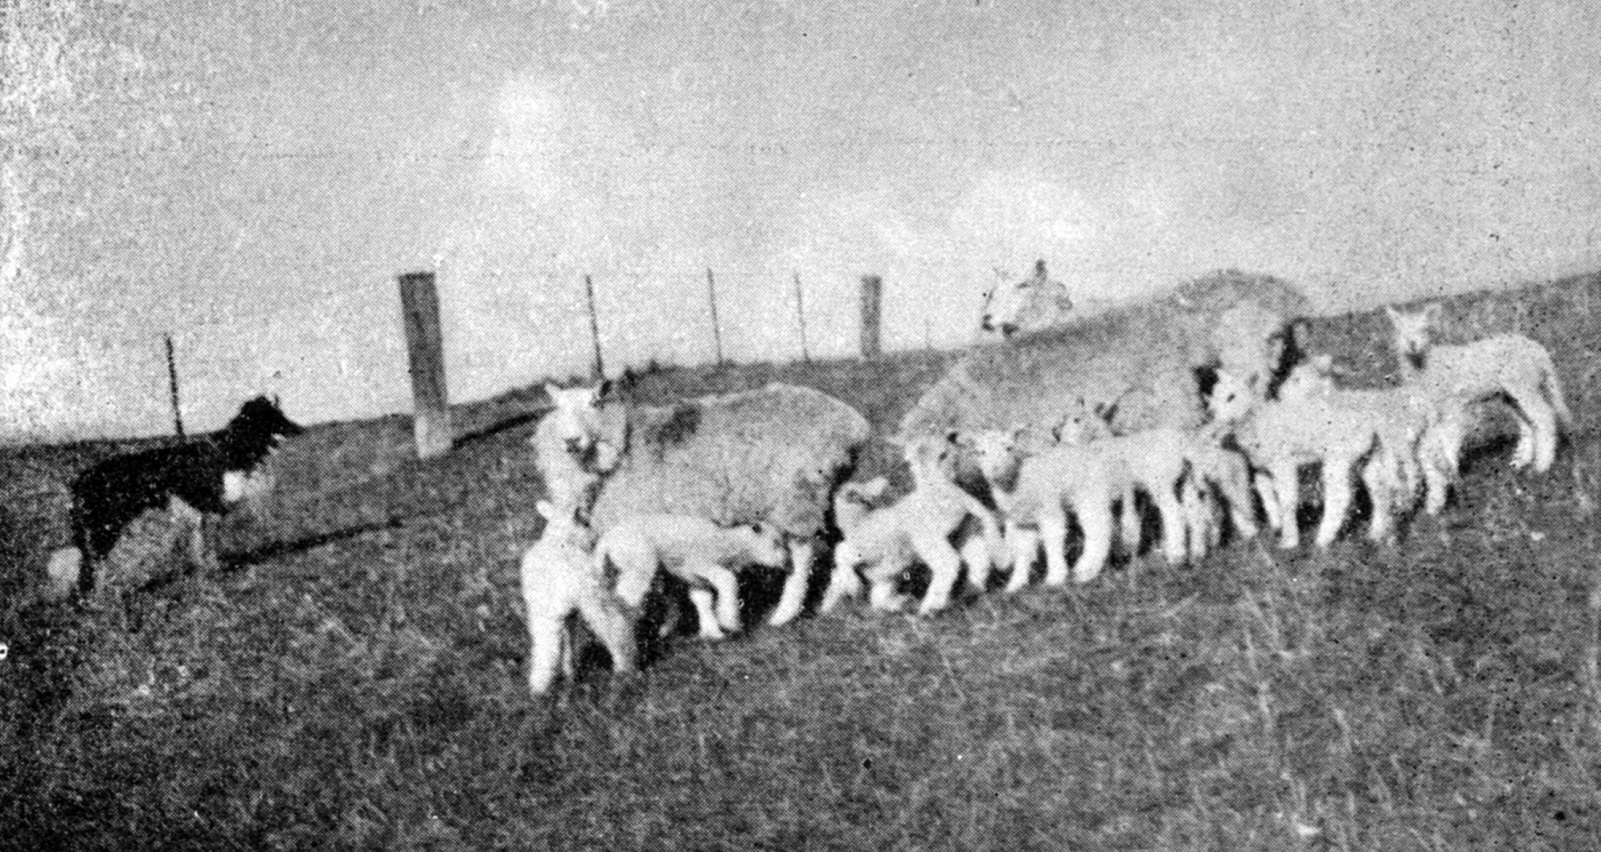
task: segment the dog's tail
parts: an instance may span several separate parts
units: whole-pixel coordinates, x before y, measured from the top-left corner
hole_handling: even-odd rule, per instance
[[[57,549],[50,554],[43,584],[40,589],[39,598],[48,601],[61,601],[69,597],[78,587],[83,566],[84,556],[80,548],[68,546]]]

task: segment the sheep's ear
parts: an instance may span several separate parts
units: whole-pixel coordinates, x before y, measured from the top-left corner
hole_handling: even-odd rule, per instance
[[[543,388],[548,397],[553,401],[556,399],[561,389],[559,386],[552,382],[546,381],[543,386]]]
[[[1313,365],[1319,372],[1326,373],[1332,373],[1334,369],[1334,363],[1332,353],[1323,353],[1313,357],[1312,361]]]
[[[554,504],[547,500],[538,500],[535,506],[537,512],[548,521],[554,521],[556,517]]]
[[[1046,262],[1042,259],[1037,259],[1035,266],[1035,276],[1038,280],[1043,281],[1047,279]]]
[[[886,477],[880,475],[864,483],[860,487],[860,492],[871,499],[875,499],[883,495],[887,488],[889,483]]]

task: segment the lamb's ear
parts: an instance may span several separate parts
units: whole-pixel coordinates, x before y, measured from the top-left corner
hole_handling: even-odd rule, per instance
[[[889,483],[886,477],[881,475],[873,478],[864,483],[860,487],[860,492],[869,499],[877,499],[883,495],[887,488]]]
[[[1313,357],[1312,362],[1315,369],[1321,373],[1330,374],[1334,373],[1334,366],[1333,355],[1330,353],[1322,353]]]
[[[612,397],[618,388],[618,383],[611,379],[605,378],[596,386],[595,393],[596,400],[604,400]]]
[[[554,521],[556,517],[555,506],[548,500],[541,500],[536,502],[535,507],[537,512],[547,521]]]
[[[553,382],[545,381],[543,387],[544,391],[553,403],[557,398],[561,388]]]
[[[1394,306],[1388,304],[1384,306],[1384,312],[1393,325],[1400,322],[1401,316],[1398,311],[1395,310]]]

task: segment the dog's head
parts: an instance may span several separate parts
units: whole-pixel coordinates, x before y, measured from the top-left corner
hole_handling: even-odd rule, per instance
[[[259,396],[244,403],[240,411],[229,423],[226,429],[235,444],[248,449],[256,461],[270,453],[282,439],[299,435],[304,432],[304,427],[291,420],[284,414],[276,397]]]

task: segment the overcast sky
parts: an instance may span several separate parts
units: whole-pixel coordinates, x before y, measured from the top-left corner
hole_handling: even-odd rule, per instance
[[[214,428],[254,392],[279,392],[290,414],[309,423],[410,409],[395,274],[419,268],[439,271],[452,398],[463,400],[586,369],[590,351],[581,276],[594,276],[608,364],[705,361],[712,352],[704,270],[715,270],[726,353],[739,360],[797,357],[793,275],[800,274],[813,353],[846,354],[855,345],[857,276],[874,271],[886,278],[886,338],[891,347],[966,341],[996,266],[1021,275],[1040,256],[1077,296],[1126,297],[1229,265],[1297,281],[1325,309],[1595,269],[1601,214],[1601,44],[1595,3],[1381,3],[1005,2],[852,3],[412,0],[408,2],[21,2],[7,5],[0,302],[0,436],[158,433],[169,428],[161,335],[174,334],[190,428]]]

